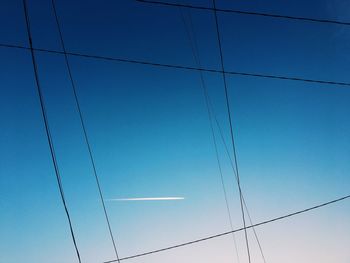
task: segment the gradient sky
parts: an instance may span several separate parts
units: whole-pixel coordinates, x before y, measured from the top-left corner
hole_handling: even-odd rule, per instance
[[[120,256],[126,256],[230,230],[204,99],[198,72],[70,57],[71,66],[105,198],[110,199],[141,197],[177,196],[185,200],[136,202],[105,201]],[[227,76],[242,186],[253,222],[261,221],[349,194],[350,190],[350,88],[309,83],[234,76]],[[0,48],[1,85],[0,102],[0,262],[68,263],[77,261],[57,186],[46,137],[34,80],[30,54],[27,50]],[[350,27],[270,18],[218,13],[226,70],[294,76],[335,81],[350,82]],[[141,4],[132,0],[74,1],[56,1],[67,50],[71,51],[172,64],[195,66],[189,42],[178,8]],[[109,236],[70,84],[62,55],[36,52],[39,72],[66,197],[83,263],[98,263],[115,258]],[[350,258],[350,201],[345,201],[319,210],[256,228],[268,263],[348,263]],[[238,1],[218,0],[217,7],[349,21],[349,2],[344,0],[292,1],[260,0]],[[227,236],[195,245],[128,261],[132,263],[153,263],[236,262],[232,236]],[[61,50],[50,1],[28,0],[34,47]],[[199,46],[199,53],[203,66],[216,69],[221,68],[213,12],[190,10]],[[0,5],[0,43],[28,45],[22,3],[18,0],[1,0]],[[215,73],[203,73],[216,114],[228,142],[229,134],[222,76]],[[219,149],[234,227],[242,227],[237,189],[223,145],[219,141]],[[243,234],[236,235],[241,263],[247,262]],[[253,263],[262,262],[255,240],[249,230]],[[211,6],[210,1],[192,0],[183,3]]]

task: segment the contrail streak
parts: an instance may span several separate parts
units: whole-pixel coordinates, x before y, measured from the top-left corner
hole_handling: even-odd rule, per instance
[[[182,197],[145,197],[141,198],[124,198],[110,199],[106,199],[106,201],[160,201],[177,200],[183,200],[186,198]]]

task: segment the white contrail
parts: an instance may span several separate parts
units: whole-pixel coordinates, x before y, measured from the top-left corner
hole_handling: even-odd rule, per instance
[[[176,200],[183,200],[186,198],[182,197],[145,197],[141,198],[126,198],[108,199],[105,200],[109,201],[159,201]]]

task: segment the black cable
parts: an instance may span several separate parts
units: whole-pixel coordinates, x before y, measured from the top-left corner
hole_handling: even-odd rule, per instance
[[[197,6],[186,4],[172,3],[160,1],[142,0],[136,0],[136,1],[144,3],[161,5],[166,6],[170,6],[187,8],[201,10],[215,11],[219,12],[232,13],[247,15],[259,16],[277,18],[290,20],[303,21],[312,22],[323,23],[341,25],[349,26],[350,22],[348,22],[326,19],[320,19],[304,17],[292,16],[275,14],[256,12],[238,10],[228,9],[213,8],[209,7]]]
[[[230,134],[231,140],[234,159],[236,173],[237,175],[237,183],[239,191],[240,202],[242,218],[244,229],[244,233],[247,251],[248,258],[248,262],[251,263],[251,260],[249,242],[246,227],[245,215],[242,196],[242,191],[241,187],[240,180],[238,165],[237,156],[234,137],[233,130],[232,120],[230,107],[228,91],[225,73],[222,73],[223,80],[225,93],[226,103],[227,110],[230,130]],[[215,20],[216,32],[218,42],[220,58],[221,67],[222,71],[225,71],[223,59],[223,54],[222,50],[220,33],[219,28],[216,7],[216,1],[212,0],[213,5],[214,9],[214,16]]]
[[[113,246],[115,254],[119,262],[119,257],[111,227],[109,219],[104,200],[102,191],[99,180],[95,163],[93,156],[92,151],[87,132],[83,116],[78,97],[74,80],[73,79],[72,73],[69,61],[64,42],[61,28],[56,8],[55,0],[51,0],[52,5],[55,18],[59,34],[60,39],[60,43],[64,54],[65,62],[72,88],[76,105],[79,115],[80,121],[82,128],[86,145],[89,153],[89,156],[93,170],[94,175],[96,182],[100,198],[108,228],[110,236]]]
[[[315,79],[309,79],[298,77],[290,77],[281,75],[265,74],[253,73],[249,72],[229,71],[225,71],[207,68],[201,68],[189,66],[168,64],[137,60],[105,56],[101,56],[82,53],[76,52],[71,52],[67,51],[66,54],[71,56],[82,57],[93,59],[111,61],[120,62],[153,66],[160,67],[181,69],[215,73],[223,73],[231,75],[262,78],[275,79],[297,81],[302,82],[323,84],[330,85],[346,86],[350,86],[349,82],[330,81]],[[30,50],[30,48],[25,46],[12,44],[8,44],[0,43],[0,47],[20,49]],[[46,52],[56,54],[65,54],[64,52],[55,50],[40,48],[33,48],[34,51]]]
[[[26,5],[25,0],[23,0],[27,26],[27,29],[30,47],[26,47],[17,45],[11,45],[1,44],[1,46],[17,48],[30,50],[31,52],[32,60],[41,108],[42,113],[51,154],[55,170],[57,180],[61,196],[65,209],[69,223],[72,237],[79,261],[81,263],[79,252],[77,247],[71,222],[67,206],[65,201],[64,194],[58,168],[51,136],[47,119],[46,112],[39,82],[35,57],[34,55],[34,51],[39,51],[62,54],[99,59],[109,60],[158,66],[175,68],[195,70],[211,72],[217,72],[226,73],[221,71],[206,69],[181,66],[171,65],[140,61],[135,61],[131,60],[107,57],[97,56],[77,53],[65,52],[43,49],[33,49],[32,43]],[[119,259],[110,261],[107,262],[114,262],[134,258],[151,254],[199,242],[211,239],[247,229],[283,219],[303,213],[344,200],[350,197],[350,194],[341,198],[337,199],[312,207],[276,218],[261,222],[254,225],[219,234],[177,245],[140,254]],[[320,80],[312,80],[279,76],[255,74],[238,72],[225,72],[228,74],[273,78],[277,78],[300,81],[313,82],[328,84],[350,86],[350,83],[324,81]]]
[[[206,87],[202,72],[200,72],[201,84],[205,98],[205,102],[209,118],[210,125],[218,166],[221,181],[225,198],[226,205],[229,216],[230,225],[232,231],[233,227],[231,215],[228,203],[226,191],[223,177],[221,165],[219,157],[217,144],[213,124],[213,118],[219,131],[221,139],[225,147],[226,153],[228,156],[231,166],[235,176],[236,182],[238,182],[237,174],[234,167],[233,162],[228,149],[221,127],[214,111],[208,91]],[[179,7],[181,13],[181,17],[185,27],[188,37],[190,41],[192,53],[196,62],[196,66],[200,68],[201,64],[199,57],[198,46],[196,39],[195,33],[193,29],[194,28],[191,17],[191,13],[188,13],[189,21],[189,27],[187,24],[181,7]],[[266,263],[266,259],[263,251],[261,243],[254,227],[252,229],[256,240],[264,263]],[[242,197],[244,206],[246,211],[251,225],[253,224],[248,208],[246,204],[243,192],[242,193]],[[234,243],[236,250],[237,261],[239,262],[239,259],[236,242],[234,234],[233,237]]]
[[[214,113],[214,118],[220,134],[221,139],[224,145],[225,150],[230,162],[231,167],[235,176],[235,179],[238,180],[237,177],[237,173],[236,173],[232,159],[230,155],[228,147],[225,139],[220,125],[217,118],[216,117]],[[266,263],[266,259],[264,254],[263,251],[260,241],[256,232],[255,227],[252,227],[253,232],[259,248],[261,256],[262,256],[264,263]],[[250,223],[250,225],[254,225],[253,224],[244,196],[242,191],[242,197],[243,203],[249,219]]]
[[[47,137],[53,164],[60,194],[61,198],[65,211],[68,221],[71,235],[79,263],[81,263],[80,253],[77,245],[73,228],[70,216],[66,202],[62,183],[54,148],[52,137],[50,131],[47,114],[46,112],[44,100],[41,89],[36,61],[33,48],[29,17],[28,13],[26,0],[23,0],[23,5],[26,24],[26,28],[30,47],[29,48],[31,53],[31,57],[34,73],[37,90],[40,103],[41,111],[43,117],[45,129]]]
[[[138,254],[122,258],[120,258],[120,261],[127,260],[152,254],[158,253],[177,248],[186,246],[216,238],[238,232],[255,227],[260,226],[267,224],[287,218],[291,217],[317,209],[335,203],[342,201],[346,199],[350,198],[350,195],[347,195],[340,198],[329,201],[324,203],[295,212],[278,217],[274,218],[243,228],[236,229],[232,231],[223,232],[218,234],[213,235],[183,243],[167,247]],[[105,263],[110,263],[118,261],[116,260],[110,260],[108,261],[103,262]]]
[[[230,210],[227,195],[226,189],[223,176],[216,138],[213,123],[213,118],[212,113],[210,107],[210,99],[208,91],[204,81],[203,72],[200,71],[200,81],[204,96],[209,121],[210,125],[211,135],[213,142],[215,153],[217,163],[222,187],[224,195],[225,202],[229,220],[230,228],[233,232],[233,224]],[[187,23],[181,6],[179,9],[181,16],[190,44],[195,63],[197,67],[201,67],[201,63],[199,57],[198,46],[190,13],[188,13],[189,21],[189,26]],[[232,236],[235,250],[238,263],[240,263],[236,239],[234,233],[232,233]],[[213,117],[216,118],[216,116]]]

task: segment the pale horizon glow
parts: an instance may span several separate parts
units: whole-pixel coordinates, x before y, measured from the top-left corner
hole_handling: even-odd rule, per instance
[[[183,200],[186,198],[182,197],[144,197],[140,198],[122,198],[108,199],[105,200],[109,201],[161,201],[178,200]]]

